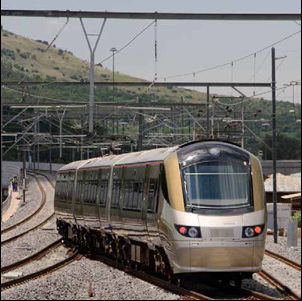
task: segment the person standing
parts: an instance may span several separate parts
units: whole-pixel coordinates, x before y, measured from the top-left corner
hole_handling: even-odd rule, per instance
[[[18,190],[18,177],[16,176],[11,179],[12,184],[13,192],[17,192]]]

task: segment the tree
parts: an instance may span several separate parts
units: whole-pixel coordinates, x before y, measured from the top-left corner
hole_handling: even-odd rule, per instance
[[[277,144],[278,160],[301,160],[301,140],[300,140],[296,137],[292,136],[289,134],[279,133],[277,136]],[[267,152],[267,148],[266,150],[264,145],[261,146],[262,151],[267,153],[267,158],[268,160],[272,160],[272,152]],[[272,135],[266,135],[265,141],[271,148],[272,146]]]

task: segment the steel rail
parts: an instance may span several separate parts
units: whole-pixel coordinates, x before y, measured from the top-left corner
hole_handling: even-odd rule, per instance
[[[11,231],[21,225],[27,222],[38,214],[44,207],[46,203],[46,198],[43,198],[42,196],[42,200],[37,209],[32,213],[22,220],[9,227],[2,230],[1,231],[1,235],[2,235],[6,233]],[[38,184],[38,181],[35,175],[31,174],[30,175],[34,177]]]
[[[55,216],[55,212],[53,212],[53,213],[40,223],[37,225],[17,235],[3,241],[1,241],[1,247],[2,247],[14,241],[15,241],[31,232],[36,230],[43,226],[48,222]],[[38,181],[38,185],[40,190],[42,194],[42,200],[46,202],[47,195],[40,181]],[[45,178],[47,178],[46,176],[42,174]],[[54,187],[53,185],[52,183],[52,187]]]
[[[266,250],[265,253],[266,255],[279,261],[301,272],[301,264],[300,264],[289,259],[285,257],[268,250]]]
[[[170,13],[148,12],[119,12],[97,11],[74,11],[44,10],[11,10],[5,9],[1,11],[1,16],[18,17],[42,17],[65,18],[90,18],[113,19],[125,19],[148,20],[200,20],[233,21],[297,21],[301,20],[301,14],[293,13]]]
[[[92,257],[111,267],[116,268],[130,275],[157,286],[163,289],[172,293],[180,295],[184,300],[215,300],[215,299],[196,291],[186,289],[186,288],[172,284],[167,281],[141,271],[132,269],[121,265],[116,262],[116,261],[109,258],[103,255],[97,254],[90,254],[88,258]],[[245,300],[276,300],[273,297],[254,291],[243,289],[239,289],[238,292],[242,297],[243,295]]]
[[[4,291],[16,286],[29,282],[50,274],[68,265],[77,260],[80,260],[81,256],[78,250],[76,250],[71,256],[64,260],[55,264],[55,265],[51,266],[34,273],[25,276],[14,280],[3,283],[1,283],[1,291]]]
[[[301,296],[299,296],[292,290],[287,286],[266,271],[264,270],[262,270],[259,274],[263,279],[272,285],[282,294],[288,298],[287,300],[301,300]]]
[[[29,264],[34,261],[40,260],[52,251],[56,249],[61,246],[62,246],[62,237],[54,242],[43,249],[34,254],[19,261],[9,265],[2,268],[1,269],[1,275],[22,267]]]

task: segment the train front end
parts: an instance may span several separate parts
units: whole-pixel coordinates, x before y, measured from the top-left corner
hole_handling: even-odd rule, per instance
[[[167,184],[166,202],[163,206],[158,228],[167,235],[162,235],[163,244],[174,274],[211,273],[229,274],[238,275],[240,279],[250,278],[252,274],[261,270],[265,247],[267,224],[267,212],[265,198],[263,175],[260,163],[256,157],[237,146],[227,143],[213,141],[193,143],[182,147],[165,162],[165,176]]]

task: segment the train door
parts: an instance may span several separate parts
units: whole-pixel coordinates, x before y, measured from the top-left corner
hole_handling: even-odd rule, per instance
[[[106,207],[108,199],[108,192],[109,182],[110,170],[106,169],[100,169],[98,173],[99,180],[98,185],[98,194],[97,199],[98,213],[101,227],[105,227],[104,228],[108,226],[107,217],[107,212]]]
[[[149,241],[156,245],[160,242],[159,237],[159,233],[157,224],[158,214],[158,200],[159,196],[160,178],[160,165],[153,165],[148,167],[148,184],[146,196],[147,202],[147,211],[146,220],[148,233],[149,237]]]
[[[144,217],[143,212],[144,186],[146,175],[146,166],[137,166],[133,167],[125,167],[124,170],[123,185],[122,206],[123,228],[125,234],[131,239],[137,241],[144,241],[147,236],[146,224],[143,218]]]
[[[115,233],[119,233],[122,229],[122,222],[121,207],[120,202],[122,186],[122,179],[123,169],[121,168],[113,168],[112,173],[111,197],[110,208],[110,218],[111,222],[110,223]]]

